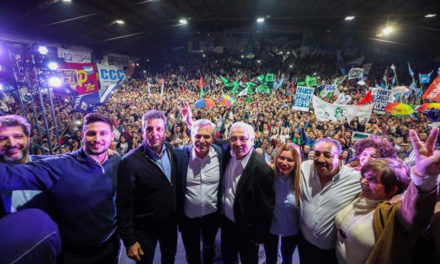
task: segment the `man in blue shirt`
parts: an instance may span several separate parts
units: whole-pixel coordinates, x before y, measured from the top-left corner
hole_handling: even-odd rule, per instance
[[[24,165],[0,164],[0,191],[21,190],[43,190],[48,197],[48,201],[52,209],[51,216],[58,224],[62,241],[62,252],[58,260],[62,263],[116,263],[119,249],[119,239],[116,230],[116,210],[114,201],[116,193],[117,181],[117,169],[120,159],[117,155],[108,156],[107,151],[114,136],[112,122],[105,116],[98,114],[89,114],[84,117],[83,138],[83,147],[78,151],[29,163]]]
[[[158,241],[160,244],[162,263],[174,263],[177,244],[176,184],[175,164],[171,145],[165,142],[166,128],[165,130],[166,118],[162,112],[155,110],[150,110],[143,115],[143,143],[125,156],[121,161],[118,171],[118,193],[117,197],[118,219],[120,227],[120,234],[127,250],[127,256],[141,263],[153,263],[155,249]]]
[[[14,195],[10,192],[2,192],[0,200],[0,253],[0,263],[13,263],[18,261],[21,263],[55,263],[57,255],[61,252],[61,243],[58,229],[56,223],[45,213],[37,209],[31,209],[25,210],[15,213],[17,207],[23,206],[34,208],[39,208],[44,207],[44,195],[38,191],[14,191]],[[0,116],[0,124],[2,125],[0,129],[0,161],[8,163],[20,164],[24,164],[38,157],[29,155],[30,135],[30,124],[23,117],[15,115]]]

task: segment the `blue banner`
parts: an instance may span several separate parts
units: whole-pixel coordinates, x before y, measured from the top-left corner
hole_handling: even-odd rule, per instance
[[[309,111],[311,100],[313,96],[313,93],[315,88],[306,87],[302,86],[298,86],[296,91],[295,98],[293,104],[292,109],[296,110],[305,111]]]
[[[419,74],[419,80],[420,84],[429,84],[430,82],[430,77],[431,73],[427,73],[429,74]]]

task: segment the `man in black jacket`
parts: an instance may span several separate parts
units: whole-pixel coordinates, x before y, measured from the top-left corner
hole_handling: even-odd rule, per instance
[[[155,248],[159,240],[163,263],[174,263],[177,241],[175,166],[173,159],[172,148],[168,143],[164,143],[166,118],[162,112],[155,110],[150,110],[143,115],[143,143],[124,157],[121,161],[118,172],[118,187],[117,200],[118,218],[120,226],[120,234],[127,249],[127,256],[142,263],[153,263]]]
[[[232,125],[229,139],[230,147],[225,153],[223,161],[225,174],[224,175],[224,188],[222,200],[223,206],[221,245],[223,262],[227,264],[235,262],[239,251],[241,263],[258,263],[258,248],[268,234],[271,222],[275,196],[273,189],[273,171],[260,156],[253,151],[253,147],[255,135],[253,128],[247,123],[237,122]]]

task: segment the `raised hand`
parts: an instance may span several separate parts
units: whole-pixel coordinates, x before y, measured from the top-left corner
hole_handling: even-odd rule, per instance
[[[190,107],[188,103],[187,102],[183,102],[184,107],[180,110],[181,113],[188,126],[191,126],[192,124],[192,112]]]
[[[410,130],[409,134],[415,154],[416,161],[415,166],[415,171],[416,176],[422,177],[427,176],[436,176],[440,174],[440,151],[434,151],[434,148],[439,130],[438,128],[432,128],[426,142],[422,142],[417,134],[414,130]]]

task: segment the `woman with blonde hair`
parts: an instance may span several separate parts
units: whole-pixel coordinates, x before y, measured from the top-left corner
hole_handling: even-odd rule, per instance
[[[266,256],[266,264],[273,264],[277,263],[279,237],[281,236],[281,242],[282,264],[288,264],[292,263],[292,256],[297,244],[298,224],[298,220],[299,214],[297,204],[297,197],[295,193],[299,191],[296,181],[300,176],[300,168],[301,160],[299,147],[291,143],[279,145],[275,155],[273,167],[274,171],[274,188],[276,197],[271,226],[270,231],[264,245]]]

